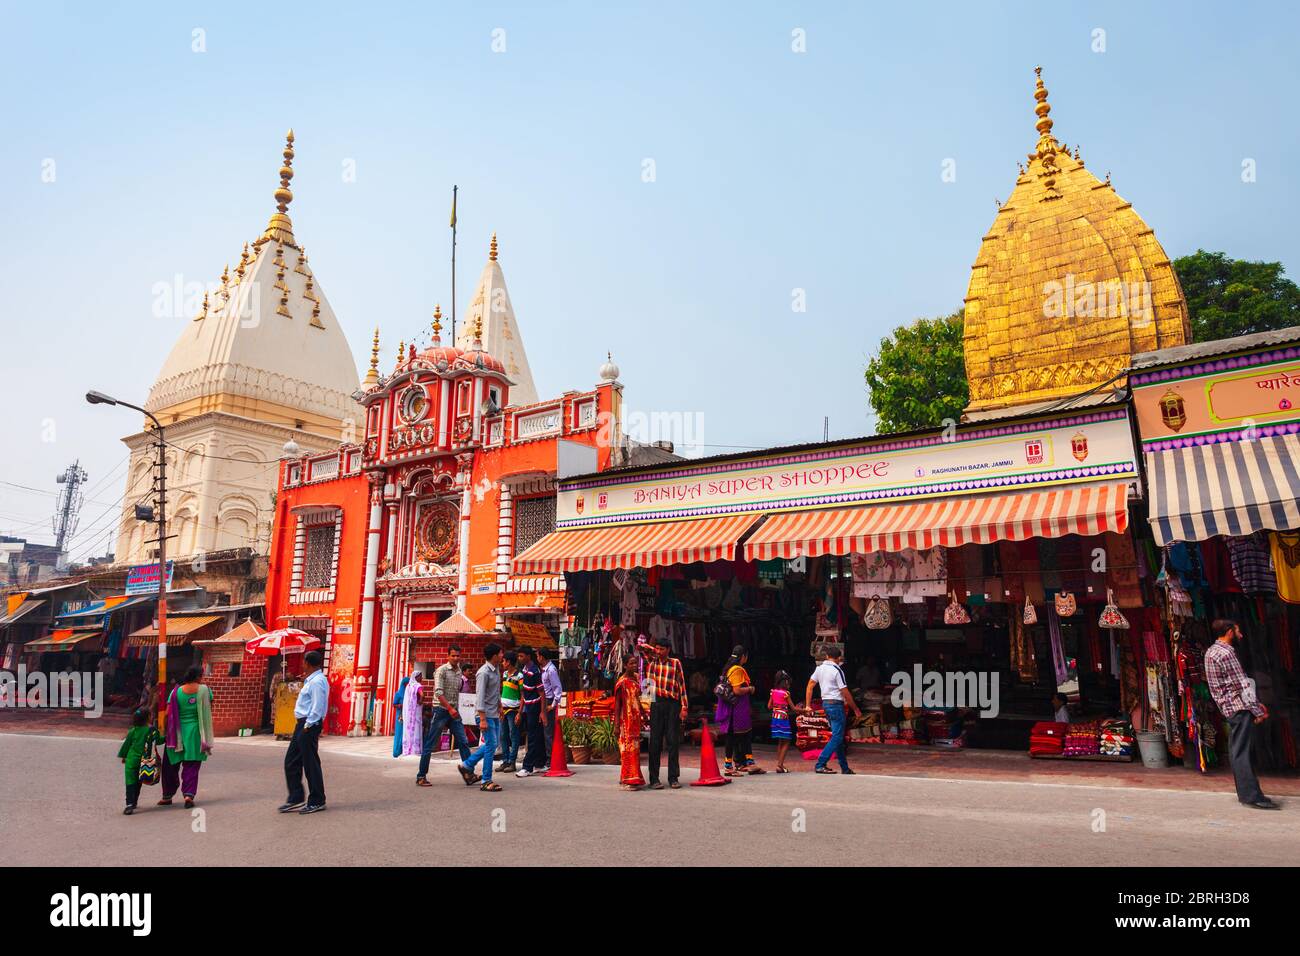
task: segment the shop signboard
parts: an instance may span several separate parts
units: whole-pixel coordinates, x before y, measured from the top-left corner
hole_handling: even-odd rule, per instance
[[[335,612],[334,633],[340,635],[353,634],[355,608],[351,607],[344,608],[337,608]]]
[[[128,570],[124,590],[125,595],[157,594],[159,586],[159,570],[157,562],[150,564],[133,566]],[[169,560],[166,565],[166,590],[170,591],[172,586],[174,562]]]
[[[1126,408],[1109,408],[1086,413],[1002,424],[990,422],[919,436],[871,439],[860,443],[703,463],[682,462],[653,471],[561,481],[557,495],[557,529],[651,522],[748,513],[756,514],[902,501],[1107,480],[1135,479],[1138,473],[1132,431]]]
[[[516,645],[527,645],[537,648],[548,648],[557,646],[555,639],[546,626],[536,622],[518,621],[511,621],[508,626]]]
[[[1174,368],[1135,373],[1131,378],[1135,411],[1144,450],[1155,451],[1204,443],[1208,440],[1240,440],[1300,431],[1300,346],[1246,355],[1190,363]]]

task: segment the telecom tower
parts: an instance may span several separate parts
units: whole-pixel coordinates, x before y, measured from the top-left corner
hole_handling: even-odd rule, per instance
[[[87,472],[79,466],[79,459],[56,477],[56,482],[62,486],[58,494],[53,522],[53,530],[55,534],[55,546],[58,551],[57,570],[61,571],[65,570],[68,562],[68,555],[65,546],[75,532],[84,498],[82,488],[88,477]]]

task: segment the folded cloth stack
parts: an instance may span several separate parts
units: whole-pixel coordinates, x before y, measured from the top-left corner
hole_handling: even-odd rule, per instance
[[[1031,729],[1030,754],[1047,755],[1057,755],[1062,753],[1063,749],[1065,736],[1069,728],[1068,724],[1056,722],[1038,722]]]
[[[1107,756],[1132,757],[1134,739],[1131,724],[1125,720],[1110,720],[1103,722],[1099,735],[1100,753]]]

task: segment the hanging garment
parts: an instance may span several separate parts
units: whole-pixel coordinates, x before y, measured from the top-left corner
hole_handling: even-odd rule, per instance
[[[1225,539],[1234,575],[1242,590],[1248,594],[1261,593],[1269,594],[1278,590],[1276,578],[1270,563],[1269,551],[1271,544],[1262,532],[1242,537],[1232,537]]]
[[[1055,679],[1058,688],[1069,680],[1069,671],[1064,651],[1059,619],[1054,610],[1049,607],[1047,613]],[[1032,610],[1032,605],[1027,606]]]
[[[936,547],[925,552],[908,549],[898,552],[872,552],[868,554],[853,554],[851,563],[854,595],[860,597],[897,597],[909,603],[923,603],[926,597],[945,595],[947,588],[948,565],[946,548]]]
[[[1300,532],[1271,532],[1270,539],[1278,597],[1289,603],[1300,603]]]
[[[1023,682],[1036,683],[1038,676],[1038,671],[1033,643],[1029,636],[1028,631],[1017,616],[1012,615],[1009,620],[1010,654],[1012,667]]]
[[[1140,584],[1137,556],[1131,535],[1127,533],[1108,532],[1102,536],[1105,548],[1106,560],[1105,586],[1114,592],[1117,605],[1122,608],[1140,608],[1145,605]]]

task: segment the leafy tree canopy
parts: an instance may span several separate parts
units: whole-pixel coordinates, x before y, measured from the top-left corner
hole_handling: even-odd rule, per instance
[[[964,308],[945,317],[921,319],[895,330],[891,336],[882,341],[879,350],[866,367],[865,378],[870,394],[870,401],[878,419],[877,432],[884,433],[916,430],[938,427],[947,419],[958,420],[968,400],[963,348]]]
[[[1203,342],[1300,325],[1300,287],[1286,277],[1281,262],[1254,262],[1230,258],[1222,252],[1208,252],[1198,249],[1196,253],[1175,259],[1174,267],[1181,283],[1190,314],[1193,342]]]

